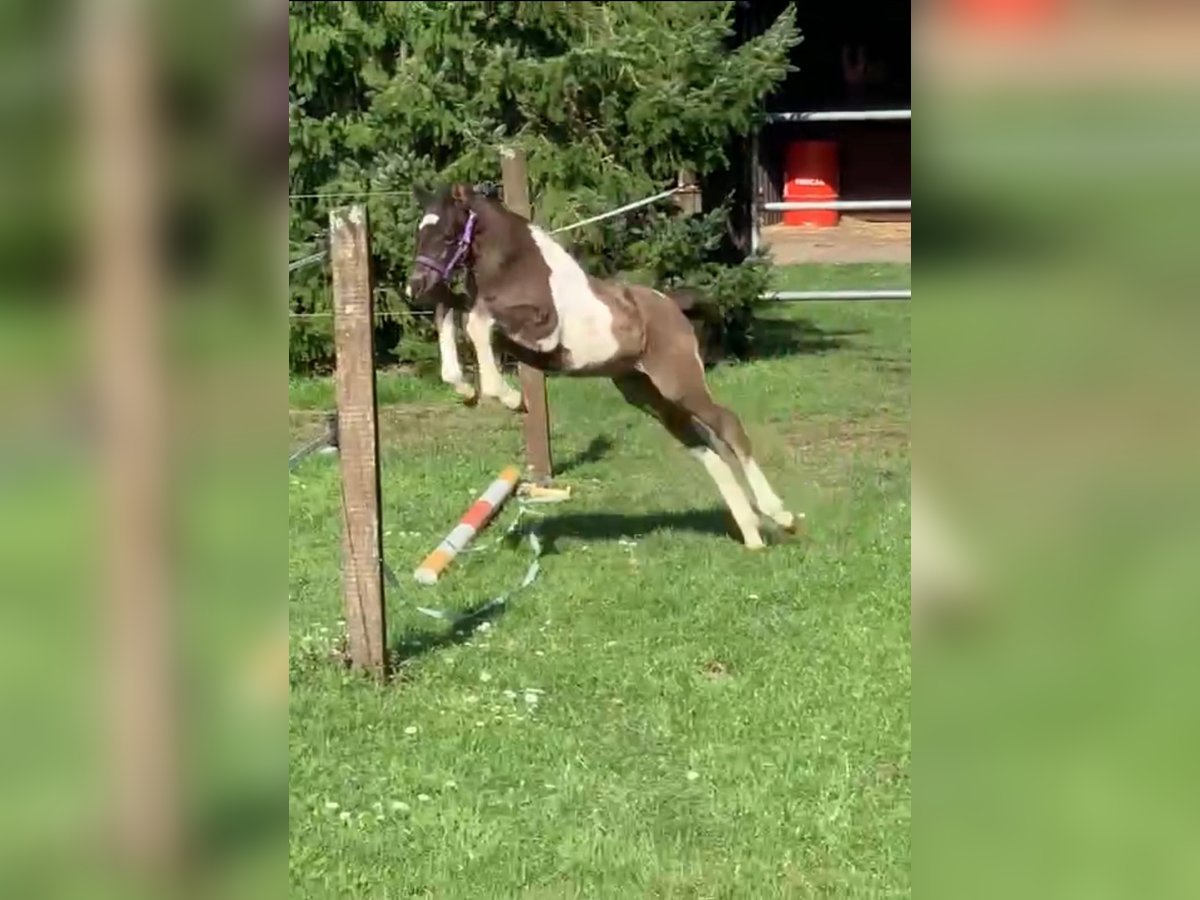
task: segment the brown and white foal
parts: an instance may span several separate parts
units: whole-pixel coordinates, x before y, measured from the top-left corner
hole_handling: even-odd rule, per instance
[[[772,488],[754,458],[747,435],[735,414],[714,401],[706,384],[695,333],[676,300],[648,287],[590,278],[564,248],[540,228],[464,183],[436,193],[415,192],[424,212],[418,230],[410,296],[417,298],[443,286],[460,266],[465,269],[472,305],[468,315],[468,328],[496,330],[505,349],[518,360],[550,374],[610,377],[628,402],[654,415],[704,466],[716,484],[749,549],[763,547],[756,511],[786,530],[794,530],[796,519]],[[730,464],[730,457],[738,464],[750,489],[748,497]]]

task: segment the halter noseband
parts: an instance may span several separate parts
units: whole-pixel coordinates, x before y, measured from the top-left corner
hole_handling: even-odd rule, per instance
[[[455,270],[461,263],[470,249],[477,217],[475,211],[470,211],[464,229],[458,240],[456,248],[449,261],[444,264],[438,260],[421,254],[415,257],[415,263],[435,271],[444,280],[449,280]]]

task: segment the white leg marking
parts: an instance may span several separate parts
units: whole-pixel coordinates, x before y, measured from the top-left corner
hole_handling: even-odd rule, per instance
[[[451,310],[447,310],[444,314],[439,325],[439,350],[441,366],[441,377],[444,382],[454,384],[462,380],[462,372],[457,350],[455,313]]]
[[[785,509],[783,502],[771,487],[760,467],[752,456],[739,461],[742,465],[750,488],[754,496],[758,509],[785,529],[795,528],[795,516]]]
[[[570,355],[575,365],[581,368],[608,362],[618,354],[619,346],[614,334],[612,310],[593,292],[587,275],[566,250],[540,228],[530,225],[530,233],[549,269],[549,290],[558,318],[558,326],[553,334],[538,342],[539,349],[546,353],[561,345]]]
[[[714,451],[707,447],[696,447],[689,450],[703,464],[717,486],[742,534],[745,545],[751,549],[758,549],[764,546],[758,527],[758,520],[744,491],[730,466]]]
[[[469,399],[474,396],[474,389],[464,378],[459,358],[456,338],[457,332],[454,309],[447,309],[441,321],[438,335],[442,381],[453,386],[456,392]]]
[[[483,396],[496,398],[509,409],[516,410],[522,406],[522,394],[506,383],[496,361],[492,344],[492,319],[477,306],[467,313],[466,330],[475,351],[480,375],[480,391]]]

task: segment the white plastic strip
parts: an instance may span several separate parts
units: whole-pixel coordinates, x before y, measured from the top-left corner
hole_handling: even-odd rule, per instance
[[[762,295],[761,299],[767,300],[786,301],[854,300],[911,300],[911,289],[878,289],[876,290],[836,290],[814,291],[785,291],[773,292]]]
[[[836,201],[793,201],[771,202],[760,204],[763,210],[775,212],[814,210],[866,211],[872,210],[881,211],[911,211],[912,205],[911,200]]]
[[[767,123],[794,122],[851,122],[874,121],[911,121],[911,109],[895,109],[889,110],[785,112],[771,113],[766,116]]]

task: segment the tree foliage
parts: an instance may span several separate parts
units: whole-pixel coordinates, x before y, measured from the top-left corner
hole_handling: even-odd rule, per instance
[[[505,143],[527,150],[534,219],[548,228],[560,227],[665,189],[685,167],[703,177],[728,165],[731,142],[754,128],[762,98],[787,75],[789,50],[799,39],[790,7],[764,35],[732,48],[732,2],[340,2],[290,5],[290,184],[293,195],[363,192],[371,223],[377,307],[396,317],[382,337],[404,357],[425,354],[401,297],[419,212],[409,193],[411,185],[499,179],[498,147]],[[735,261],[721,248],[728,241],[724,208],[686,217],[668,202],[568,233],[572,249],[591,272],[699,289],[732,319],[766,287],[763,261]],[[332,354],[329,318],[293,318],[290,359],[294,370],[328,365]],[[295,258],[319,243],[331,206],[347,203],[347,197],[293,198],[289,225]],[[292,311],[325,313],[329,308],[328,274],[315,265],[292,275]]]

